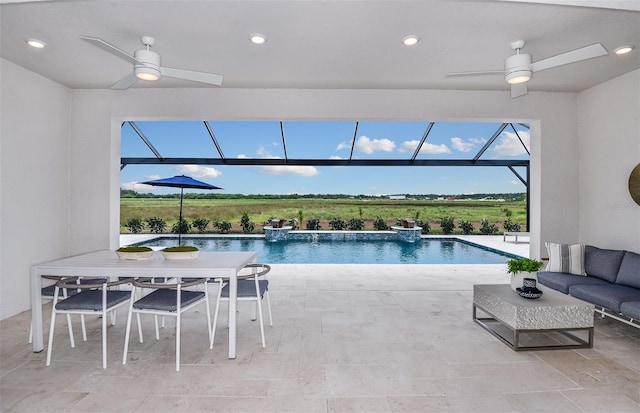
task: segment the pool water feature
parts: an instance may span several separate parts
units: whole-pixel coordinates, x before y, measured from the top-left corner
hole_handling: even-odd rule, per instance
[[[297,239],[278,242],[268,242],[262,237],[182,237],[182,244],[195,246],[204,251],[257,251],[259,262],[290,264],[303,264],[307,263],[322,264],[504,264],[509,258],[519,258],[515,255],[491,249],[462,240],[449,238],[427,238],[411,243],[394,240],[368,240],[364,239],[346,240],[326,240],[311,236],[307,239]],[[162,248],[177,245],[178,237],[161,236],[154,239],[134,244],[136,245]]]

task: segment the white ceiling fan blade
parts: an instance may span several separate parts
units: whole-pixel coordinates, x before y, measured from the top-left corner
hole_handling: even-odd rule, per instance
[[[79,36],[84,40],[108,52],[126,60],[133,63],[139,63],[134,57],[130,55],[126,52],[113,45],[112,45],[101,39],[92,37]]]
[[[489,75],[504,75],[504,70],[500,70],[498,71],[480,71],[458,72],[451,72],[446,75],[446,77],[457,77],[468,76]]]
[[[527,94],[528,93],[528,89],[527,84],[525,81],[524,83],[516,84],[511,85],[511,98],[513,99]]]
[[[533,72],[544,70],[555,67],[573,63],[609,54],[607,50],[599,43],[592,45],[588,46],[548,58],[532,63],[531,67]]]
[[[188,80],[203,83],[215,85],[219,86],[222,85],[223,76],[215,74],[187,70],[164,67],[160,67],[160,73],[164,76]]]
[[[110,89],[117,90],[123,90],[127,89],[133,85],[137,80],[137,78],[134,72],[131,72],[131,73],[120,80],[111,86]]]

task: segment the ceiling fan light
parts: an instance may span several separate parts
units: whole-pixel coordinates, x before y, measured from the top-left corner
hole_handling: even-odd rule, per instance
[[[505,79],[508,84],[518,84],[526,82],[530,80],[532,76],[532,72],[527,69],[523,70],[518,70],[510,72],[505,75]]]
[[[152,67],[137,66],[134,71],[137,78],[148,81],[157,81],[160,77],[160,72]]]

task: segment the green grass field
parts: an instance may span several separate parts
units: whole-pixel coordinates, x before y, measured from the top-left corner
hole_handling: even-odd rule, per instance
[[[365,223],[365,230],[373,230],[373,221],[378,217],[383,218],[388,225],[395,225],[398,218],[419,219],[430,223],[432,233],[441,233],[439,222],[442,217],[449,216],[454,217],[456,228],[454,233],[462,233],[457,227],[460,220],[465,220],[474,224],[476,234],[483,218],[497,225],[501,233],[507,216],[511,213],[511,221],[521,224],[521,230],[525,232],[526,214],[526,205],[524,201],[460,200],[453,201],[423,200],[392,200],[379,198],[367,199],[253,199],[185,199],[183,205],[183,216],[190,222],[201,217],[210,221],[208,232],[214,232],[211,223],[215,220],[227,220],[233,224],[232,232],[241,232],[240,219],[243,213],[247,212],[252,222],[256,223],[255,233],[261,233],[263,223],[273,217],[291,220],[298,217],[301,210],[303,219],[300,225],[304,230],[307,219],[319,219],[323,229],[330,229],[328,222],[335,217],[346,221],[352,218],[362,219]],[[168,198],[121,198],[121,209],[120,218],[122,233],[130,232],[123,226],[131,217],[145,220],[152,217],[163,218],[167,224],[166,232],[170,232],[171,226],[178,221],[179,207],[179,200]]]

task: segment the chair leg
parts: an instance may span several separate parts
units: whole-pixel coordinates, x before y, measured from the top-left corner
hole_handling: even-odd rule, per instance
[[[71,315],[70,314],[66,314],[67,323],[68,327],[69,336],[71,348],[75,348],[75,344],[72,325],[71,319]]]
[[[130,335],[130,330],[132,318],[131,303],[130,305],[129,312],[128,314],[126,328],[123,354],[122,363],[124,366],[126,363],[128,354],[128,350]],[[139,320],[138,323],[139,325]]]
[[[209,334],[210,349],[212,346],[212,340],[211,319],[211,315],[209,299],[208,290],[208,286],[206,282],[205,285],[205,302],[207,317],[207,327]]]
[[[136,313],[137,325],[138,325],[139,341],[141,343],[143,343],[143,336],[141,322],[140,313]]]
[[[268,309],[268,313],[270,326],[273,326],[272,317],[271,306],[270,302],[269,293],[268,291],[265,291],[265,294],[264,294],[266,298]]]
[[[214,309],[213,325],[211,330],[210,339],[210,349],[212,349],[214,344],[218,318],[219,314],[219,309],[220,305],[221,297],[222,284],[220,282],[220,286],[218,290],[215,311]]]
[[[46,362],[46,366],[49,366],[51,362],[51,358],[53,339],[54,335],[55,323],[56,314],[55,307],[52,311],[50,326],[48,343],[47,352]]]
[[[261,338],[262,342],[262,347],[265,348],[266,346],[264,328],[263,315],[262,311],[262,307],[259,297],[258,300],[256,300],[258,316],[260,325]]]
[[[31,344],[33,340],[33,319],[31,319],[30,326],[29,334],[28,339],[28,343]]]
[[[82,331],[83,341],[87,341],[87,336],[86,329],[84,313],[80,315],[81,319],[81,329]]]

